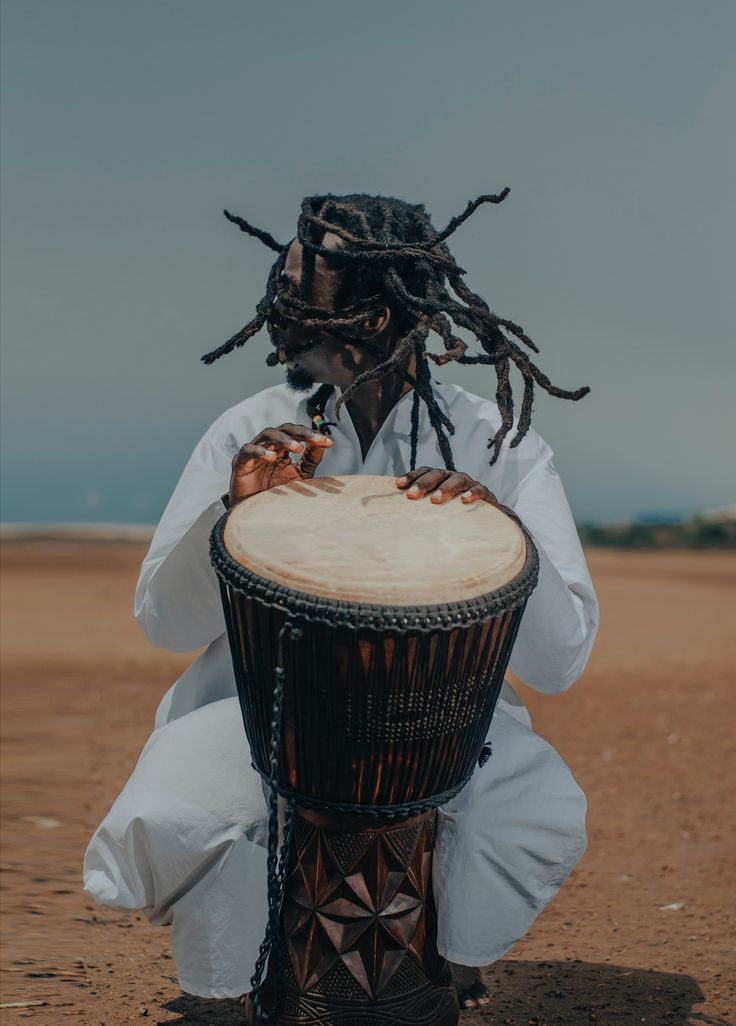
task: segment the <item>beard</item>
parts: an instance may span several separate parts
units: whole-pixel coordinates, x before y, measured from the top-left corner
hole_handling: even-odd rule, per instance
[[[288,388],[297,392],[305,392],[310,390],[316,382],[313,377],[302,369],[295,370],[287,368],[285,374],[285,381]]]

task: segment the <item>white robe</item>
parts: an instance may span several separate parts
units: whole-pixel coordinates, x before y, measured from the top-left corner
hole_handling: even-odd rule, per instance
[[[157,529],[142,568],[135,599],[135,615],[151,643],[178,652],[208,646],[161,700],[152,733],[127,784],[89,843],[85,859],[84,888],[99,903],[120,909],[143,910],[154,924],[172,924],[172,945],[181,988],[204,997],[236,997],[247,991],[266,922],[266,860],[267,810],[261,779],[252,768],[239,708],[217,581],[208,556],[209,531],[225,509],[219,496],[227,491],[233,454],[265,427],[290,422],[307,424],[306,397],[278,384],[227,410],[207,431],[188,462]],[[432,880],[438,911],[438,948],[445,957],[465,965],[485,965],[500,957],[520,938],[560,887],[585,849],[585,797],[558,753],[532,730],[529,714],[509,684],[505,683],[489,732],[494,754],[458,796],[440,809]],[[565,691],[583,672],[598,628],[598,605],[571,513],[548,446],[534,430],[513,450],[507,437],[497,464],[489,468],[487,441],[501,423],[497,405],[453,385],[434,385],[436,396],[456,427],[451,442],[457,467],[488,486],[500,502],[514,509],[534,538],[540,557],[540,580],[528,603],[509,665],[526,684],[547,694]],[[398,476],[409,469],[411,391],[395,405],[363,460],[357,435],[345,407],[318,475],[365,474]],[[444,466],[425,407],[421,403],[417,466]],[[333,399],[329,400],[325,415],[335,421]]]

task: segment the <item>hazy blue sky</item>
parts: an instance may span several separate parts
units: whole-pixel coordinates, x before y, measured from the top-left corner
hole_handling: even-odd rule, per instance
[[[472,287],[500,314],[518,322],[542,347],[541,366],[558,384],[594,389],[579,405],[539,397],[533,423],[552,446],[577,517],[617,518],[644,511],[686,512],[733,501],[736,491],[733,296],[734,246],[734,57],[736,5],[732,0],[517,0],[515,4],[483,0],[316,0],[275,4],[240,0],[5,0],[3,10],[2,97],[3,519],[155,521],[201,432],[223,409],[280,378],[263,363],[270,346],[265,332],[244,351],[206,369],[198,359],[252,317],[273,254],[226,223],[220,212],[225,205],[286,240],[293,234],[302,196],[314,192],[370,191],[425,202],[439,226],[480,193],[512,188],[502,207],[482,207],[450,240]],[[492,374],[453,369],[438,376],[492,396]]]

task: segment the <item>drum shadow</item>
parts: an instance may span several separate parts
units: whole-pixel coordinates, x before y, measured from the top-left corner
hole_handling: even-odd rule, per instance
[[[271,493],[278,495],[286,495],[292,492],[296,492],[306,497],[315,497],[321,493],[339,494],[345,486],[343,482],[331,477],[321,477],[307,480],[290,482],[286,485],[279,485],[270,489]]]
[[[655,1026],[730,1026],[727,1020],[695,1011],[694,1006],[704,1001],[704,996],[697,982],[690,976],[625,966],[571,961],[534,962],[503,960],[483,972],[492,995],[491,1005],[476,1012],[466,1011],[461,1014],[460,1026],[527,1026],[531,1023],[553,1026],[639,1026],[643,1022]],[[180,1017],[166,1021],[172,1026],[194,1026],[198,1024],[233,1026],[244,1023],[242,1007],[237,1002],[208,1000],[183,994],[163,1006]]]
[[[492,995],[493,1018],[474,1016],[477,1022],[522,1026],[531,1022],[552,1026],[586,1026],[596,1022],[600,1026],[639,1026],[643,1022],[656,1026],[729,1026],[726,1020],[696,1012],[693,1007],[703,1002],[705,998],[696,980],[684,974],[643,969],[631,966],[583,962],[579,960],[540,962],[514,961],[509,959],[496,963],[484,971],[484,979]],[[468,1016],[463,1019],[469,1026],[475,1020]]]
[[[369,495],[363,496],[360,500],[360,505],[364,507],[378,500],[394,500],[396,496],[395,493],[382,493],[384,494]]]

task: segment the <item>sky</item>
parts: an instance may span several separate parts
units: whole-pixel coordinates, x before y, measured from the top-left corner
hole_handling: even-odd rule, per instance
[[[198,359],[251,319],[274,254],[224,220],[224,206],[285,240],[293,236],[303,195],[368,191],[424,203],[439,227],[477,195],[511,188],[502,206],[483,206],[452,236],[449,248],[495,313],[519,323],[541,348],[540,367],[560,386],[591,385],[591,395],[577,404],[538,396],[533,424],[551,446],[576,518],[608,521],[654,513],[687,515],[735,500],[736,354],[731,306],[734,248],[736,4],[729,0],[617,0],[519,0],[514,4],[485,0],[316,0],[275,4],[242,0],[6,0],[2,4],[2,254],[2,520],[156,522],[195,443],[221,411],[281,378],[264,363],[270,344],[265,331],[245,349],[206,368]],[[493,398],[494,372],[456,367],[438,371],[437,378]]]

